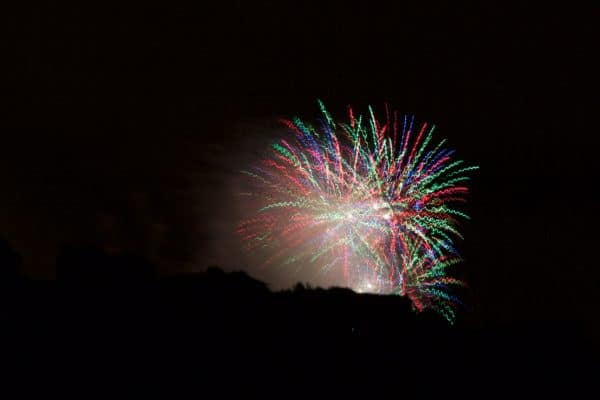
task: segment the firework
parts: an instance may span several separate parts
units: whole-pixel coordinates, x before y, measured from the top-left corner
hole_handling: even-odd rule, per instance
[[[453,151],[444,148],[444,141],[431,145],[435,127],[424,124],[414,130],[414,117],[400,116],[386,108],[383,122],[376,118],[370,106],[367,117],[356,116],[350,107],[348,122],[337,123],[319,101],[322,117],[313,126],[298,118],[282,121],[292,134],[274,143],[269,151],[269,157],[243,173],[252,178],[253,191],[246,194],[249,204],[256,204],[255,215],[239,224],[238,231],[243,237],[247,248],[256,251],[267,250],[266,264],[276,264],[292,269],[309,268],[316,273],[339,273],[343,278],[343,284],[359,291],[400,294],[409,297],[418,311],[429,308],[439,311],[451,321],[454,317],[453,308],[459,301],[450,294],[450,287],[461,282],[446,275],[448,267],[461,261],[453,240],[461,237],[458,228],[459,218],[469,218],[455,206],[465,200],[468,189],[464,184],[469,172],[477,168],[451,158]]]

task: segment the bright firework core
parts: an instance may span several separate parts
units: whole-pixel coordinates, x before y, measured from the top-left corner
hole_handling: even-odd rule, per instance
[[[378,217],[383,219],[390,220],[393,212],[390,206],[381,200],[380,202],[368,202],[364,204],[357,203],[341,204],[338,209],[338,211],[331,214],[325,214],[321,217],[317,216],[314,218],[317,220],[321,219],[329,221],[339,221],[339,223],[355,223],[357,220],[374,218]]]
[[[463,183],[468,179],[466,173],[478,167],[464,167],[462,160],[451,161],[452,151],[442,148],[443,142],[429,147],[434,129],[426,124],[413,131],[413,118],[401,117],[387,109],[385,121],[379,121],[369,107],[369,118],[356,117],[350,108],[348,123],[336,123],[321,104],[322,117],[314,127],[297,118],[284,122],[293,135],[272,145],[270,156],[250,171],[244,171],[254,182],[255,192],[247,194],[256,205],[256,214],[239,225],[238,231],[245,239],[248,250],[264,253],[265,264],[278,265],[293,271],[310,268],[317,274],[335,274],[344,278],[337,284],[350,287],[359,292],[392,293],[409,296],[418,311],[428,307],[437,310],[450,320],[454,319],[454,306],[459,302],[450,292],[451,286],[461,285],[460,281],[447,276],[447,268],[461,261],[452,239],[459,236],[457,217],[467,217],[452,205],[463,201],[468,189]]]

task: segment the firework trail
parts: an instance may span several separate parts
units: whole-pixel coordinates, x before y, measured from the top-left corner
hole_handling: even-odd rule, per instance
[[[298,118],[282,121],[293,134],[273,144],[268,157],[253,168],[242,172],[253,179],[253,191],[246,194],[249,204],[256,204],[255,215],[239,224],[238,231],[243,237],[247,248],[254,251],[269,250],[265,263],[286,266],[293,270],[299,267],[314,268],[317,273],[341,271],[346,285],[356,290],[380,293],[393,293],[409,297],[418,311],[429,308],[439,312],[452,322],[458,300],[450,294],[450,287],[462,283],[447,276],[447,269],[461,260],[453,240],[461,235],[458,231],[458,218],[469,218],[454,206],[465,200],[467,175],[476,166],[465,166],[462,160],[452,160],[453,151],[444,148],[444,141],[430,146],[435,127],[424,124],[414,130],[414,117],[401,116],[386,109],[384,122],[377,119],[371,107],[367,116],[356,116],[350,107],[348,123],[337,123],[319,101],[322,117],[314,126]]]

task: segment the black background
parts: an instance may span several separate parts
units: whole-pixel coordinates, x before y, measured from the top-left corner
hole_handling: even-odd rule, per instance
[[[225,266],[232,260],[220,259],[214,247],[234,245],[216,231],[213,208],[228,207],[229,198],[210,196],[222,186],[223,171],[235,169],[214,154],[226,154],[263,138],[260,128],[244,130],[239,127],[280,117],[317,115],[316,97],[324,100],[335,115],[342,116],[348,103],[356,108],[387,103],[422,120],[435,122],[462,159],[478,164],[467,209],[473,220],[463,225],[465,240],[460,246],[466,260],[459,274],[469,282],[468,309],[458,318],[467,324],[509,324],[524,320],[582,326],[586,336],[597,344],[598,269],[595,255],[597,184],[594,117],[591,104],[595,94],[593,9],[572,5],[494,2],[470,4],[436,3],[226,1],[215,3],[146,3],[135,5],[59,6],[51,3],[2,15],[5,37],[1,162],[3,188],[0,232],[24,260],[22,272],[28,277],[53,279],[59,246],[89,244],[109,249],[111,239],[117,248],[154,260],[166,272],[197,271],[212,263]],[[151,253],[162,226],[167,228],[160,240],[162,254]]]

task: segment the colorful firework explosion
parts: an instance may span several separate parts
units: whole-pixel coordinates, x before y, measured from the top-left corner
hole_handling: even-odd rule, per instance
[[[459,217],[468,218],[453,205],[464,200],[468,190],[464,183],[468,172],[478,168],[450,159],[453,151],[443,148],[444,141],[429,147],[435,127],[424,124],[413,132],[414,117],[400,117],[386,108],[385,123],[379,122],[370,106],[368,117],[355,116],[350,107],[348,123],[336,123],[320,101],[322,118],[315,127],[297,118],[283,123],[293,132],[293,138],[280,140],[272,145],[270,156],[254,168],[243,172],[253,179],[254,192],[245,194],[257,202],[255,217],[241,223],[237,231],[243,235],[248,250],[268,249],[269,253],[266,263],[315,269],[319,272],[342,271],[346,285],[358,291],[407,295],[417,310],[435,309],[452,322],[458,300],[450,294],[450,287],[462,283],[447,276],[447,268],[461,260],[453,244],[453,237],[461,237],[457,229]]]

